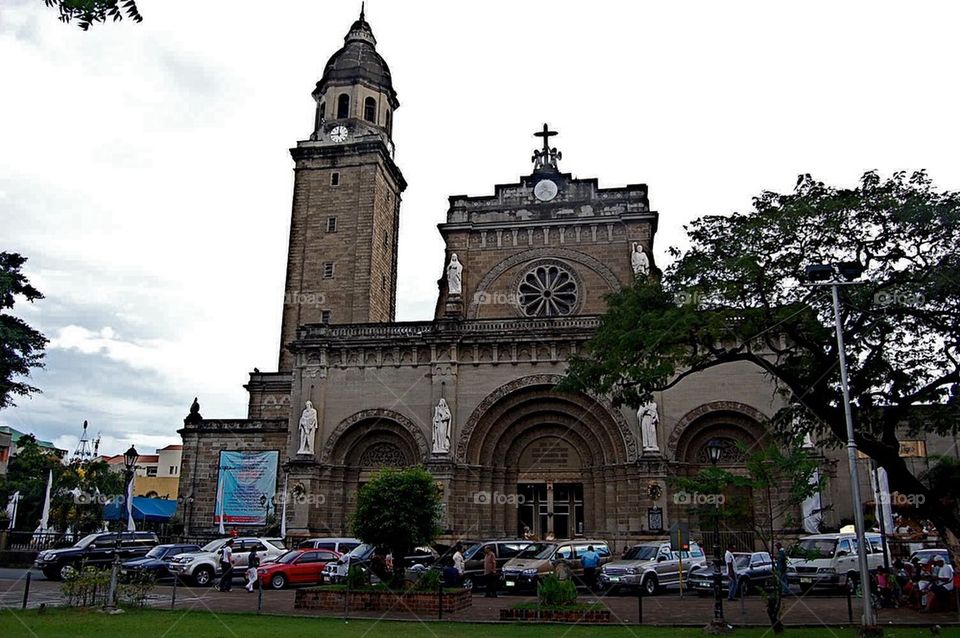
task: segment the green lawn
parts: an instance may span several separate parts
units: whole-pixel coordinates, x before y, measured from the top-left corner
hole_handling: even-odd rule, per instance
[[[666,636],[684,638],[703,637],[703,631],[695,628],[619,627],[613,626],[566,626],[429,622],[426,626],[417,622],[403,622],[352,620],[346,623],[337,619],[270,616],[225,613],[142,610],[109,617],[95,611],[49,609],[42,615],[33,610],[27,612],[0,610],[0,638],[319,638],[473,638],[661,638]],[[823,628],[788,628],[784,638],[855,638],[852,630],[827,630]],[[888,629],[885,633],[886,638],[930,638],[929,629]],[[760,628],[736,630],[735,636],[758,638],[774,635]],[[943,628],[942,636],[960,638],[960,628]]]

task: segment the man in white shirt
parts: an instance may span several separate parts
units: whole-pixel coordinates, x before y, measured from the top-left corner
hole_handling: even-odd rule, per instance
[[[729,580],[729,589],[728,600],[732,601],[736,599],[738,577],[736,569],[736,561],[733,552],[735,546],[731,543],[728,547],[724,557],[724,561],[726,569],[726,574]]]
[[[941,605],[945,607],[950,604],[950,597],[953,596],[954,584],[954,570],[950,564],[945,564],[943,557],[939,556],[934,560],[937,570],[930,588],[931,594],[927,596],[927,602],[926,611],[934,611],[935,601],[939,600]]]
[[[453,565],[458,573],[458,577],[461,583],[465,572],[465,560],[462,551],[462,547],[460,543],[456,543],[455,550],[453,556]]]
[[[231,537],[224,545],[220,551],[220,555],[219,560],[222,573],[218,586],[218,590],[222,592],[227,592],[231,591],[232,587],[233,570],[234,560],[232,548],[234,542]]]

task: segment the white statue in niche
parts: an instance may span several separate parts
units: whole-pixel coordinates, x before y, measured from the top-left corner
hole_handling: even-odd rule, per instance
[[[658,444],[657,431],[657,427],[659,423],[659,419],[656,402],[651,401],[640,407],[637,414],[640,427],[642,450],[643,453],[659,453],[660,449]]]
[[[645,276],[649,275],[650,263],[649,259],[639,242],[633,242],[631,250],[631,264],[633,271],[636,276]]]
[[[446,454],[450,448],[450,434],[452,415],[445,399],[441,398],[438,404],[435,408],[433,419],[433,443],[432,452],[435,454]]]
[[[452,295],[458,295],[462,294],[462,275],[463,267],[458,258],[457,254],[453,253],[446,271],[448,288],[448,293]]]
[[[318,424],[317,412],[311,401],[307,401],[299,422],[300,444],[297,454],[314,455],[314,439]]]

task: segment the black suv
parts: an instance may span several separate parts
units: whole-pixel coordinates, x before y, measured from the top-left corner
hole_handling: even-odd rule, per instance
[[[157,536],[152,532],[124,532],[120,535],[119,551],[117,541],[118,533],[97,533],[86,536],[71,547],[40,552],[35,563],[36,568],[40,569],[49,580],[62,580],[75,570],[79,570],[86,566],[109,567],[117,555],[123,561],[144,557],[159,542]]]

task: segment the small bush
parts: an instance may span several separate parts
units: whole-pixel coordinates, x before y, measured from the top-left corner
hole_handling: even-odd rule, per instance
[[[560,580],[556,576],[550,575],[541,580],[538,590],[538,601],[541,606],[546,607],[561,607],[575,604],[577,599],[577,592],[575,583],[571,580]]]
[[[97,569],[93,567],[86,567],[81,570],[72,571],[64,580],[61,586],[61,591],[67,605],[81,607],[96,606],[107,603],[110,578],[110,569]]]
[[[436,591],[439,589],[441,582],[441,574],[439,570],[435,569],[428,569],[422,573],[416,581],[413,588],[417,591]]]
[[[368,585],[367,573],[359,566],[354,565],[349,567],[346,577],[346,584],[348,589],[362,589]]]

